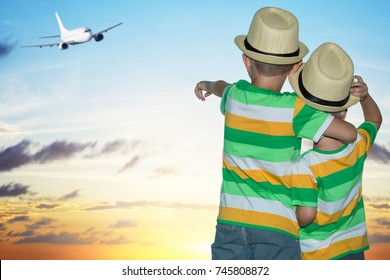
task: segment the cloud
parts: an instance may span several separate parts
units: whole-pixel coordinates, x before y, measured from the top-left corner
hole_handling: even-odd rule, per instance
[[[383,203],[379,204],[370,204],[366,205],[376,209],[390,209],[390,205],[386,203]]]
[[[98,211],[102,210],[121,209],[130,209],[136,207],[157,207],[161,208],[182,209],[186,209],[209,210],[215,210],[215,205],[206,205],[187,203],[172,203],[157,201],[138,201],[130,202],[122,201],[118,201],[113,204],[105,204],[97,206],[86,208],[83,210],[88,211]]]
[[[57,200],[61,201],[65,201],[75,198],[79,196],[79,191],[81,190],[74,190],[74,191],[68,194],[62,196]]]
[[[390,227],[390,219],[388,218],[377,218],[376,221],[379,225],[383,225],[387,227]]]
[[[23,141],[14,146],[10,147],[7,148],[1,151],[0,152],[0,172],[3,171],[8,171],[23,165],[26,164],[30,163],[32,160],[30,155],[28,151],[29,146],[30,148],[31,142],[27,140],[23,140]]]
[[[113,228],[124,228],[135,227],[137,225],[136,221],[130,220],[121,219],[114,224],[109,227]]]
[[[34,143],[30,140],[24,139],[18,144],[0,150],[0,172],[10,171],[28,164],[45,164],[57,161],[66,160],[77,156],[77,155],[89,150],[89,154],[85,157],[92,158],[111,153],[125,153],[128,149],[136,147],[140,141],[136,140],[130,142],[125,140],[116,140],[105,143],[101,149],[97,149],[97,142],[88,142],[82,143],[74,142],[70,142],[62,140],[58,140],[47,145],[42,146],[38,143]],[[136,156],[121,169],[123,171],[134,166],[138,161],[140,157]]]
[[[114,205],[110,204],[106,204],[93,207],[87,208],[86,208],[83,210],[90,211],[102,210],[119,209],[127,209],[131,208],[135,206],[135,203],[121,201],[117,201]]]
[[[57,141],[53,143],[43,147],[35,153],[31,151],[35,145],[31,141],[27,140],[24,140],[14,146],[9,147],[1,151],[0,152],[0,171],[9,171],[27,164],[36,163],[41,164],[50,162],[58,160],[62,160],[70,158],[74,156],[78,153],[88,148],[93,147],[96,143],[78,143],[62,141]]]
[[[120,236],[120,237],[113,239],[103,240],[99,243],[102,244],[106,244],[110,245],[121,244],[133,243],[136,241],[127,238],[123,236]]]
[[[0,231],[5,231],[6,229],[5,225],[2,223],[0,223]]]
[[[383,196],[383,195],[381,196],[371,197],[364,195],[363,196],[365,201],[367,202],[371,201],[369,202],[390,202],[390,197],[388,196]]]
[[[9,237],[29,237],[34,235],[34,231],[30,230],[28,230],[23,232],[19,232],[13,233],[15,232],[11,231],[6,235]]]
[[[20,128],[14,125],[7,124],[2,122],[0,122],[0,135],[3,137],[10,137],[22,134]]]
[[[57,234],[55,233],[50,233],[39,235],[32,237],[27,237],[14,242],[14,244],[40,243],[44,243],[65,244],[77,244],[81,245],[86,244],[90,244],[94,243],[95,240],[92,238],[85,238],[81,237],[79,233],[62,232]]]
[[[390,152],[385,146],[374,143],[371,149],[367,159],[368,160],[374,161],[380,163],[388,164],[390,160]]]
[[[93,147],[97,144],[93,142],[85,143],[78,143],[62,141],[57,141],[53,143],[44,147],[39,151],[32,155],[32,161],[39,163],[44,163],[71,158],[76,154],[83,151],[87,148]]]
[[[7,184],[3,184],[1,187],[0,185],[0,197],[10,197],[17,196],[29,193],[28,190],[29,186],[24,185],[17,183],[11,183]]]
[[[7,57],[13,50],[15,46],[15,43],[11,43],[6,41],[6,39],[2,39],[0,42],[0,59],[4,57]]]
[[[139,162],[140,158],[139,156],[134,156],[131,160],[124,165],[118,172],[121,173],[133,167]]]
[[[42,218],[42,219],[38,221],[33,224],[27,226],[27,229],[31,230],[35,230],[40,228],[44,226],[50,225],[51,223],[55,221],[55,219],[49,218]]]
[[[159,167],[154,170],[154,174],[150,177],[155,178],[159,178],[163,176],[172,175],[178,174],[178,171],[176,169],[168,167]]]
[[[35,208],[42,209],[53,209],[58,207],[62,205],[58,204],[50,204],[42,203],[36,206],[35,207]]]
[[[8,220],[9,225],[10,224],[18,222],[25,222],[30,220],[30,217],[26,215],[21,215],[23,216],[17,216],[13,218]]]
[[[369,235],[368,238],[370,243],[385,243],[390,242],[390,236],[389,234],[385,234],[375,233],[376,234]]]
[[[28,213],[25,211],[3,211],[5,212],[0,212],[0,218],[1,220],[5,219],[9,217],[13,217],[17,215],[24,215]]]
[[[129,148],[135,148],[140,142],[140,140],[134,140],[131,142],[126,141],[128,140],[119,139],[117,140],[112,141],[105,143],[101,151],[102,154],[117,152],[124,152],[128,151]]]

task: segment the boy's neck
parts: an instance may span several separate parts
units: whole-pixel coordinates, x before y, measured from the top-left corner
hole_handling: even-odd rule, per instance
[[[286,80],[287,76],[283,75],[279,76],[266,77],[266,76],[257,75],[256,77],[252,77],[251,82],[252,85],[258,87],[267,89],[272,90],[278,92],[280,92]]]
[[[324,136],[316,145],[315,143],[313,147],[319,150],[326,151],[332,151],[336,150],[340,148],[345,145],[343,143],[336,139],[331,138]]]

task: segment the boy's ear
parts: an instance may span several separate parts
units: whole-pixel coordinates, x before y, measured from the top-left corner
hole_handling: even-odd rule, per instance
[[[249,71],[250,73],[251,67],[251,61],[249,57],[247,55],[243,54],[242,57],[245,67],[248,73]]]
[[[297,71],[301,66],[303,62],[302,61],[301,59],[300,61],[294,64],[292,70],[291,68],[290,74],[294,74],[293,73],[297,72]]]
[[[348,109],[345,109],[343,117],[344,121],[346,119],[348,111]]]

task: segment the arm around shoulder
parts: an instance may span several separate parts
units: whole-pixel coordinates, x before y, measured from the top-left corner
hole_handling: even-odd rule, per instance
[[[357,136],[357,131],[355,127],[355,126],[350,123],[338,118],[334,118],[329,127],[325,130],[324,135],[331,138],[337,139],[345,144],[351,143],[355,141]]]

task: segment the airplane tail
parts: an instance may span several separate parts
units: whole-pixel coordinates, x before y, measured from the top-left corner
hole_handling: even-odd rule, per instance
[[[61,33],[67,32],[68,31],[64,26],[57,12],[55,12],[56,20],[57,18],[58,25],[60,29]]]

